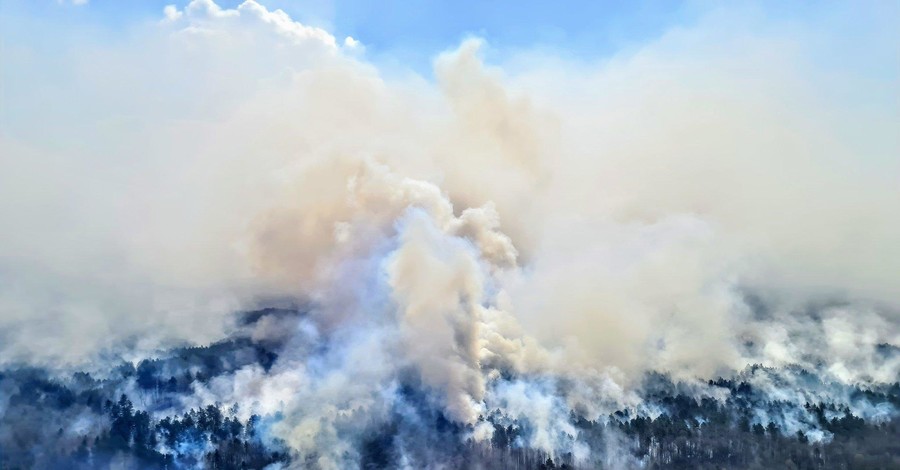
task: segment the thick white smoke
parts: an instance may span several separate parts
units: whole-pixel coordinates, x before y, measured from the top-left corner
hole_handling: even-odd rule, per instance
[[[799,364],[846,383],[898,380],[900,362],[878,359],[878,344],[900,345],[898,290],[900,222],[896,73],[853,75],[820,54],[837,40],[825,35],[844,12],[833,12],[795,30],[767,22],[758,12],[715,11],[695,23],[597,63],[576,63],[531,51],[494,67],[483,63],[484,42],[473,38],[436,58],[434,82],[411,73],[388,78],[353,39],[341,40],[250,0],[226,10],[209,0],[192,0],[187,6],[167,6],[160,21],[136,28],[122,45],[75,45],[67,62],[33,59],[40,46],[15,37],[20,54],[4,55],[5,68],[23,70],[8,81],[0,145],[0,363],[75,364],[126,349],[137,355],[177,342],[208,342],[228,334],[230,313],[275,298],[296,298],[313,306],[301,324],[261,325],[258,337],[292,337],[272,371],[252,367],[198,388],[190,401],[244,403],[250,411],[284,416],[270,432],[304,455],[316,451],[321,465],[339,467],[356,452],[347,431],[362,422],[378,423],[397,405],[399,378],[413,375],[450,419],[472,426],[474,439],[491,437],[477,419],[494,408],[535,424],[529,447],[587,458],[566,410],[596,418],[620,406],[639,406],[633,389],[646,371],[658,370],[689,381],[758,363],[774,366]],[[894,47],[879,43],[882,25],[866,11],[853,13],[873,24],[871,35],[860,42],[877,62]],[[47,110],[29,100],[63,85],[72,93]],[[809,305],[827,305],[810,317]]]

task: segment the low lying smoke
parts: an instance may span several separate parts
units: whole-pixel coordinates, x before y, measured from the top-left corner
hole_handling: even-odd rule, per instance
[[[465,429],[466,439],[486,444],[516,426],[515,446],[582,465],[639,466],[633,443],[610,427],[602,448],[590,447],[574,416],[596,422],[619,410],[656,417],[665,411],[648,394],[647,373],[664,373],[692,396],[724,401],[722,389],[705,380],[738,375],[761,395],[741,399],[790,403],[783,411],[760,406],[753,424],[777,423],[784,433],[829,439],[805,403],[840,402],[866,421],[891,420],[898,410],[852,397],[850,386],[877,387],[900,379],[900,333],[898,164],[896,69],[881,75],[854,75],[823,54],[835,40],[821,37],[846,11],[833,11],[795,31],[754,11],[716,10],[641,46],[595,63],[574,63],[539,52],[523,52],[495,66],[484,63],[485,42],[473,38],[435,58],[435,81],[370,62],[360,41],[339,38],[249,0],[230,10],[208,0],[166,7],[160,21],[137,28],[118,45],[77,44],[65,64],[36,56],[41,46],[11,38],[24,52],[4,57],[5,101],[0,139],[0,212],[7,228],[0,235],[0,364],[81,367],[100,358],[142,359],[176,345],[212,342],[239,334],[278,353],[270,368],[250,362],[153,404],[157,416],[213,404],[239,406],[235,416],[263,415],[266,441],[303,457],[299,464],[341,469],[360,461],[364,432],[401,419],[405,446],[396,460],[413,467],[428,460],[426,442],[412,438],[430,408]],[[286,299],[305,305],[303,316],[266,316],[244,331],[231,313]],[[875,26],[852,46],[869,47],[863,73],[895,49],[881,42],[878,12],[853,12]],[[37,109],[33,97],[63,84],[72,92],[54,109]],[[791,366],[822,378],[821,390],[799,384]]]

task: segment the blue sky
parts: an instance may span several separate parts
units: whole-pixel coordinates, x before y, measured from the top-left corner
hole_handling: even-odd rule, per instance
[[[296,21],[323,28],[339,38],[351,36],[365,44],[369,60],[382,64],[408,67],[429,76],[434,55],[456,46],[462,39],[473,35],[486,39],[491,46],[489,54],[506,55],[522,50],[546,49],[563,58],[591,61],[650,42],[674,28],[691,27],[700,18],[722,5],[704,1],[661,0],[552,2],[496,0],[423,1],[393,0],[374,2],[363,0],[262,0],[261,4],[271,10],[282,9]],[[182,9],[188,0],[89,0],[81,5],[69,0],[4,0],[0,5],[0,21],[8,41],[24,38],[33,44],[38,37],[34,31],[53,31],[58,35],[74,34],[96,36],[111,42],[136,25],[159,20],[166,5],[173,4]],[[801,2],[730,2],[727,8],[752,11],[774,24],[804,23],[835,15],[833,35],[845,37],[848,44],[853,44],[855,36],[866,36],[870,30],[863,22],[841,21],[841,16],[848,13],[878,21],[890,21],[899,14],[895,2],[861,2],[851,6],[830,1],[814,5]],[[218,0],[222,8],[233,8],[244,0]]]
[[[594,2],[588,1],[570,2],[564,5],[554,2],[477,1],[471,0],[433,2],[393,0],[374,2],[359,0],[313,1],[270,0],[261,2],[269,9],[281,8],[297,21],[326,29],[338,37],[351,36],[365,43],[369,57],[407,65],[427,74],[434,55],[454,46],[467,36],[476,35],[487,40],[495,52],[512,51],[527,48],[549,48],[587,59],[605,56],[621,48],[648,40],[683,22],[690,22],[700,11],[694,4],[677,1]],[[24,31],[47,28],[106,35],[110,40],[137,23],[157,20],[168,3],[183,8],[185,1],[92,0],[81,6],[55,0],[5,0],[1,6],[3,28]],[[236,6],[240,1],[222,0],[216,3],[228,8]]]

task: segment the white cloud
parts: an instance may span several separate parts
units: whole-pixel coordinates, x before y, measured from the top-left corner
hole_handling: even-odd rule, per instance
[[[179,19],[183,16],[183,12],[178,10],[177,6],[173,5],[166,5],[163,10],[164,16],[166,20],[171,21],[175,21]]]
[[[173,5],[167,5],[164,9],[164,15],[166,19],[172,21],[184,18],[186,22],[185,30],[202,31],[221,31],[222,29],[245,30],[253,24],[264,27],[261,31],[270,31],[288,40],[299,44],[309,42],[317,42],[330,48],[336,48],[336,40],[331,34],[321,28],[311,27],[291,19],[289,15],[280,9],[270,10],[253,0],[247,0],[233,9],[224,9],[211,0],[191,0],[182,12]]]
[[[346,36],[344,40],[344,46],[348,48],[353,49],[361,47],[361,43],[357,40],[350,36]]]

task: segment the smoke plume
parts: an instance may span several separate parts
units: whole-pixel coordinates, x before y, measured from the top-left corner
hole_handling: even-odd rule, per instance
[[[490,44],[473,37],[435,57],[432,77],[394,68],[367,56],[364,38],[339,38],[251,0],[229,9],[207,0],[165,7],[157,20],[131,28],[124,42],[108,45],[89,35],[67,45],[65,61],[42,53],[69,40],[65,35],[40,42],[5,31],[0,177],[0,365],[103,371],[114,361],[164,357],[165,349],[240,337],[278,353],[270,368],[249,361],[147,407],[158,417],[208,405],[238,406],[240,419],[263,415],[265,442],[300,456],[299,467],[344,468],[361,460],[366,433],[399,419],[400,461],[413,468],[429,461],[430,409],[460,427],[471,442],[490,443],[506,425],[520,427],[515,446],[584,465],[639,466],[628,440],[612,430],[592,448],[573,417],[597,421],[618,410],[655,417],[664,412],[649,396],[648,374],[662,373],[691,396],[722,400],[722,389],[706,380],[742,376],[760,395],[746,400],[779,400],[794,407],[787,411],[759,408],[753,424],[778,423],[783,432],[828,441],[804,404],[833,400],[869,421],[890,420],[898,410],[854,398],[847,387],[888,385],[899,379],[900,313],[900,223],[897,50],[877,9],[836,7],[797,26],[769,19],[763,11],[739,7],[713,10],[648,42],[594,62],[574,61],[551,50],[520,51],[499,61],[485,61]],[[288,304],[301,313],[241,324],[235,312]],[[872,26],[863,38],[843,41],[829,34],[849,16]],[[793,367],[818,374],[825,386],[813,390],[785,371]],[[117,387],[134,398],[137,389],[126,381]]]

